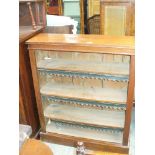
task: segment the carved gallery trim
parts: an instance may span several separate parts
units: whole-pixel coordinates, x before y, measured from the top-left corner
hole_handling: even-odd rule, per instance
[[[111,110],[114,111],[112,110],[116,111],[114,110],[122,111],[126,110],[126,104],[109,103],[104,103],[106,102],[102,103],[93,101],[84,101],[77,99],[66,98],[53,96],[48,96],[42,95],[41,98],[42,96],[42,101],[45,102],[49,102],[47,103],[51,104],[51,102],[59,102],[61,104],[66,104],[76,106],[83,107],[84,109],[84,107],[88,108],[88,107],[90,108],[107,110]]]

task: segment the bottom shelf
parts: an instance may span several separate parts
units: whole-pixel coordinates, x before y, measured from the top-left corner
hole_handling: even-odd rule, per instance
[[[114,129],[109,129],[90,127],[83,125],[83,126],[81,125],[66,123],[54,121],[50,121],[49,123],[48,121],[46,128],[46,132],[49,132],[61,134],[71,136],[85,138],[95,140],[106,142],[116,143],[120,144],[122,143],[123,133],[122,131]]]
[[[77,142],[84,142],[84,145],[87,150],[99,151],[110,152],[116,153],[127,154],[129,153],[129,148],[128,146],[124,146],[121,144],[112,143],[99,141],[95,140],[92,140],[85,138],[70,136],[56,133],[46,132],[40,132],[40,138],[42,141],[52,143],[61,145],[74,147],[77,148]]]

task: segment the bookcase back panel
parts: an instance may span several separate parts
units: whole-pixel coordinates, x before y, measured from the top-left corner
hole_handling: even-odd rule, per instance
[[[26,2],[24,3],[19,3],[19,19],[20,17],[19,24],[21,26],[30,26],[32,25],[32,21],[29,8],[28,4]],[[34,20],[37,26],[38,26],[41,25],[39,26],[43,25],[43,13],[44,9],[43,6],[43,2],[39,1],[41,2],[32,2],[30,3],[33,15],[34,15]]]
[[[128,84],[129,64],[129,56],[125,56],[125,60],[124,58],[123,60],[121,55],[102,54],[92,53],[68,52],[45,51],[44,51],[36,51],[36,57],[37,65],[39,69],[38,73],[39,75],[40,86],[44,85],[45,83],[50,82],[62,84],[69,84],[75,86],[79,86],[85,88],[106,88],[123,89],[127,89]],[[113,78],[110,80],[106,77],[101,76],[105,74],[109,75]],[[114,60],[111,60],[111,56],[113,56]],[[92,76],[93,74],[93,78],[89,78],[91,74]],[[122,81],[118,79],[118,77],[123,80]],[[86,73],[87,71],[87,75],[83,75]],[[97,75],[100,74],[100,77]],[[58,70],[60,71],[55,71]]]
[[[35,54],[36,52],[37,61],[46,59],[47,58],[59,59],[80,61],[81,63],[81,61],[88,62],[86,61],[91,62],[91,61],[96,62],[117,62],[115,63],[119,62],[128,63],[129,65],[130,60],[130,56],[115,55],[109,54],[92,53],[87,53],[73,52],[75,51],[71,52],[72,51],[67,52],[51,51],[36,50]]]
[[[126,90],[128,86],[128,82],[124,82],[120,81],[121,82],[115,81],[106,80],[94,79],[87,79],[72,77],[65,77],[49,75],[47,72],[47,75],[45,71],[45,73],[39,72],[38,71],[39,76],[39,80],[40,86],[41,87],[48,82],[49,83],[60,84],[64,84],[68,85],[68,84],[77,87],[75,86],[79,87],[78,86],[82,88],[107,88],[118,89],[122,89]]]

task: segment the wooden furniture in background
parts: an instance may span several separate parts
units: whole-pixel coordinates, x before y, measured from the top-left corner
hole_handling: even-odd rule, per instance
[[[117,36],[87,35],[60,35],[40,34],[27,41],[29,51],[37,104],[41,126],[41,139],[44,140],[65,145],[76,146],[77,142],[84,142],[86,149],[100,150],[127,153],[128,151],[128,143],[130,126],[133,95],[134,91],[134,37],[124,36]],[[114,55],[113,61],[107,59],[110,55]],[[118,59],[120,55],[124,55],[124,59]]]
[[[72,34],[73,32],[72,33],[73,27],[73,25],[69,25],[65,26],[47,26],[44,30],[43,32],[48,33],[52,33],[65,34]]]
[[[23,27],[26,29],[27,27],[28,31],[29,31],[32,26],[32,30],[36,30],[40,29],[44,26],[46,25],[46,18],[45,14],[46,16],[45,7],[45,1],[43,0],[19,0],[19,24],[20,28]],[[25,29],[24,32],[26,31]],[[23,30],[22,31],[23,33]]]
[[[100,14],[100,0],[87,0],[88,2],[88,18],[89,18],[97,14]]]
[[[92,17],[88,18],[87,26],[88,32],[88,34],[100,34],[100,15],[93,15]]]
[[[101,0],[100,5],[100,20],[101,18],[100,22],[101,22],[100,26],[100,30],[101,34],[108,35],[134,35],[134,1],[132,0]]]
[[[27,51],[27,45],[25,45],[25,41],[35,35],[42,31],[45,26],[46,21],[45,16],[45,5],[43,0],[20,0],[19,3],[19,123],[22,124],[28,125],[32,126],[33,136],[37,133],[40,128],[40,125],[38,116],[38,112],[36,102],[33,85],[32,76],[29,58],[29,55]]]
[[[19,155],[53,155],[52,151],[47,145],[42,142],[38,140],[32,139],[27,139],[22,146],[20,150],[20,151]]]
[[[46,5],[47,3],[47,14],[52,15],[62,15],[62,0],[47,0]]]

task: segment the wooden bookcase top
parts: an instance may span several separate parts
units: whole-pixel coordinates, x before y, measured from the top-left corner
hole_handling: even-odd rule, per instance
[[[47,45],[54,45],[53,50],[73,51],[88,52],[92,52],[96,51],[98,53],[108,53],[115,54],[130,55],[134,55],[134,36],[114,36],[94,35],[87,35],[79,34],[81,35],[65,34],[49,34],[41,33],[30,39],[26,42],[27,44],[36,45],[36,46],[29,46],[29,49],[40,49],[38,48],[47,49],[46,46]],[[39,45],[44,45],[42,46],[38,46]],[[60,45],[61,43],[61,46],[57,46]]]

